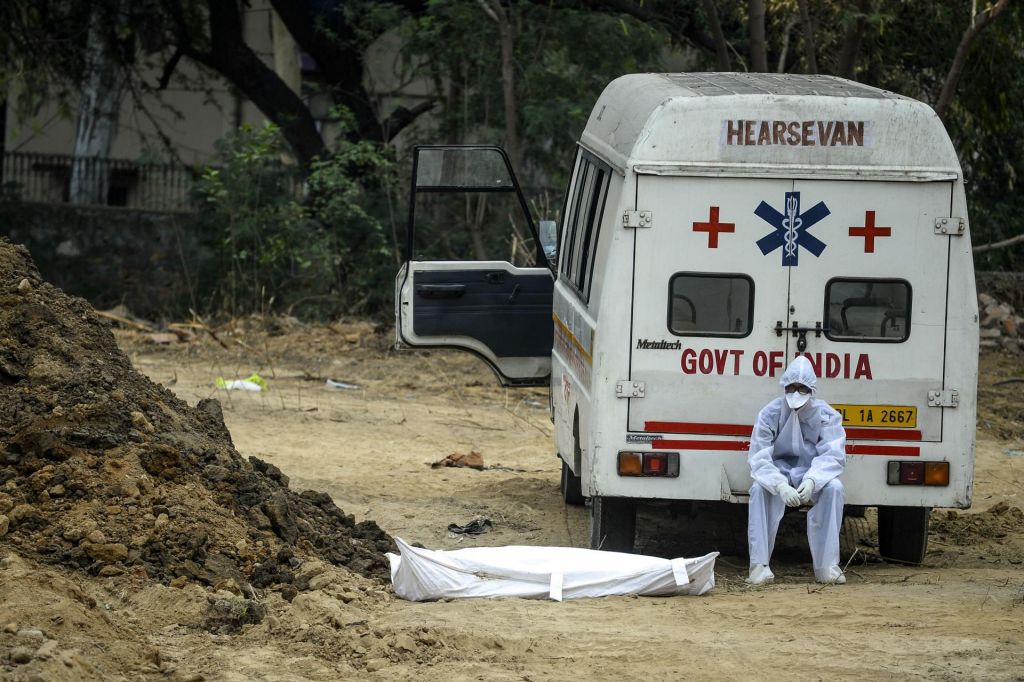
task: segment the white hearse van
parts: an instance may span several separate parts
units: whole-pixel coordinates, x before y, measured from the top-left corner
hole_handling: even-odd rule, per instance
[[[505,385],[549,384],[556,450],[562,461],[562,490],[567,503],[590,502],[591,546],[630,552],[634,542],[637,500],[709,500],[745,504],[751,483],[746,457],[753,422],[761,406],[780,394],[779,376],[791,357],[805,353],[820,376],[819,395],[842,412],[848,436],[845,485],[849,507],[878,507],[880,552],[893,560],[915,564],[924,556],[931,507],[969,507],[972,495],[978,350],[978,317],[963,175],[947,133],[933,110],[921,102],[849,81],[826,76],[685,73],[628,75],[611,82],[600,96],[581,137],[555,242],[543,228],[538,234],[505,155],[498,147],[424,147],[416,150],[406,262],[395,281],[398,345],[462,348],[482,357]],[[516,237],[489,249],[481,248],[480,217],[502,200],[493,222],[511,225]],[[468,232],[475,256],[424,256],[420,243],[442,244]],[[519,263],[493,255],[496,247],[518,255]]]

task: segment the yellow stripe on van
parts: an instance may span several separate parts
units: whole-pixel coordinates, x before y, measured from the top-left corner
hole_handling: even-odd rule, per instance
[[[584,348],[577,338],[559,317],[554,313],[552,313],[552,318],[556,326],[563,334],[567,336],[572,343],[573,346],[587,362],[587,363],[592,365],[592,356]]]

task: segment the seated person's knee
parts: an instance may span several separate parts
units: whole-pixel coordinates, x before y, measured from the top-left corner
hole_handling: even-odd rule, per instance
[[[836,478],[834,478],[825,485],[822,490],[822,493],[828,492],[832,494],[842,495],[845,492],[843,484]]]

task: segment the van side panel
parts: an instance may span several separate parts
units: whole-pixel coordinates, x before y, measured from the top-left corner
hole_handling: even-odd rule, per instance
[[[578,463],[574,456],[574,421],[578,418],[579,449],[584,453],[591,453],[594,447],[592,429],[595,407],[592,403],[595,377],[605,370],[598,366],[604,359],[598,352],[600,312],[610,274],[609,265],[610,254],[617,258],[622,255],[621,203],[624,195],[624,179],[622,175],[609,169],[609,176],[606,196],[595,219],[598,232],[591,243],[595,248],[582,266],[587,269],[589,282],[589,300],[570,282],[563,271],[562,259],[568,257],[564,251],[559,256],[559,277],[554,286],[553,303],[554,341],[552,355],[551,398],[557,451],[577,476],[583,477],[584,494],[589,495],[589,456],[583,456]],[[571,182],[564,225],[574,225],[572,212],[579,210],[575,201],[576,189]],[[561,249],[572,241],[572,235],[563,234]]]

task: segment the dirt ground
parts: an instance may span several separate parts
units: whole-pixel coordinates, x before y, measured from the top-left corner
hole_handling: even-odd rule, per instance
[[[968,514],[936,509],[927,561],[919,568],[886,565],[872,554],[873,539],[852,526],[844,551],[857,550],[845,586],[815,586],[797,523],[789,523],[774,586],[747,587],[741,535],[720,538],[721,549],[715,590],[703,597],[611,598],[561,603],[507,599],[413,604],[396,599],[386,585],[310,558],[299,569],[309,586],[289,602],[272,590],[264,596],[267,617],[235,634],[215,634],[198,626],[217,594],[193,581],[177,588],[129,575],[94,577],[29,558],[12,545],[0,545],[0,679],[304,680],[365,679],[527,680],[558,679],[785,677],[789,679],[1024,679],[1024,430],[1016,384],[995,384],[1024,374],[1021,356],[983,356],[974,507]],[[432,548],[516,544],[586,545],[586,510],[562,504],[544,390],[501,390],[481,363],[466,354],[390,351],[390,331],[361,321],[310,328],[288,320],[256,321],[218,329],[217,340],[202,332],[187,344],[151,345],[145,333],[117,330],[115,335],[137,369],[190,404],[216,396],[238,452],[277,465],[291,480],[291,489],[324,491],[357,521],[372,520],[391,535]],[[642,549],[667,555],[685,546],[686,517],[674,518],[666,508],[643,511],[655,531],[641,536]],[[271,386],[263,393],[218,390],[215,377],[244,378],[257,370]],[[492,519],[494,531],[477,537],[451,536],[445,528],[480,515]],[[480,452],[485,470],[429,467],[447,454]],[[21,666],[11,661],[16,646],[36,652]],[[328,388],[326,378],[350,384],[355,388]]]

